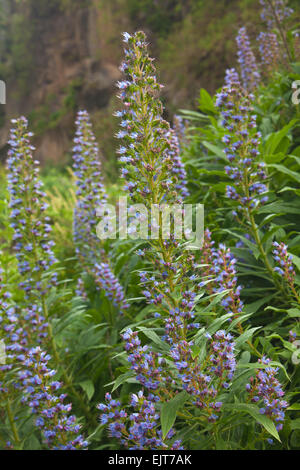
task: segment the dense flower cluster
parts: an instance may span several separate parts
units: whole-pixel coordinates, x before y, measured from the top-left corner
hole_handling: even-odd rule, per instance
[[[292,256],[288,254],[287,247],[283,242],[279,243],[277,242],[273,242],[273,255],[275,262],[280,266],[277,266],[273,269],[279,274],[286,279],[289,284],[294,284],[295,276],[296,275],[294,269]]]
[[[158,449],[180,450],[182,448],[180,439],[174,442],[170,441],[174,435],[174,430],[170,430],[164,441],[162,438],[162,432],[156,429],[159,423],[159,414],[156,408],[156,403],[159,402],[159,397],[150,393],[146,398],[141,390],[138,394],[132,394],[130,404],[134,409],[134,413],[128,415],[126,411],[119,409],[121,405],[119,401],[113,399],[109,393],[106,394],[106,400],[107,404],[101,404],[97,406],[101,412],[101,423],[105,424],[109,423],[109,431],[112,436],[120,439],[122,444],[130,450],[152,450]],[[130,423],[128,430],[126,426]]]
[[[38,162],[33,160],[34,148],[29,141],[33,134],[27,130],[28,124],[26,118],[22,117],[17,120],[11,120],[14,127],[11,131],[9,143],[10,147],[8,154],[8,188],[10,195],[10,202],[9,202],[11,226],[14,230],[14,247],[18,261],[18,266],[22,281],[19,286],[25,293],[26,299],[36,299],[45,294],[57,278],[50,270],[56,260],[53,253],[54,242],[48,238],[51,231],[50,220],[44,213],[48,206],[44,199],[46,195],[42,188],[43,184],[39,178]]]
[[[112,271],[108,263],[102,263],[96,263],[93,268],[93,274],[94,272],[96,286],[99,286],[105,293],[108,299],[112,301],[114,306],[118,307],[121,313],[130,306],[126,301],[124,292],[123,288],[117,278]]]
[[[73,150],[73,165],[77,189],[76,193],[77,199],[76,207],[74,213],[74,241],[76,249],[76,253],[84,269],[92,274],[95,279],[96,286],[105,291],[106,295],[121,312],[129,305],[124,301],[125,295],[123,289],[111,268],[106,255],[97,236],[96,230],[96,226],[98,222],[97,212],[107,201],[107,195],[104,188],[101,170],[101,164],[99,156],[99,149],[94,135],[92,129],[92,125],[87,111],[79,111],[76,122],[77,127]],[[83,279],[78,280],[77,294],[86,297]]]
[[[166,134],[166,138],[170,143],[170,147],[166,155],[170,163],[169,165],[171,173],[174,177],[175,187],[177,197],[176,198],[177,202],[182,202],[189,194],[187,187],[187,177],[185,168],[180,156],[180,146],[179,139],[176,134],[174,130],[170,129]]]
[[[235,266],[236,260],[229,249],[225,245],[221,244],[218,249],[214,254],[212,270],[216,286],[215,288],[215,292],[222,292],[228,290],[228,294],[221,301],[221,305],[225,310],[234,315],[238,315],[242,312],[243,306],[240,296],[241,286],[237,286],[237,279]]]
[[[43,317],[39,315],[39,310],[37,306],[28,307],[25,311],[25,314],[20,313],[18,307],[14,305],[11,299],[11,294],[3,283],[2,276],[3,271],[0,267],[0,325],[1,329],[0,334],[0,338],[3,342],[5,355],[5,363],[0,365],[0,372],[3,372],[3,382],[0,382],[0,390],[4,391],[8,391],[5,384],[8,378],[7,373],[14,370],[24,358],[31,343],[35,342],[42,343],[44,338],[47,337],[47,323]],[[14,387],[19,387],[13,376],[12,382]]]
[[[193,358],[192,349],[193,344],[182,341],[178,342],[171,350],[171,357],[175,360],[175,365],[178,370],[178,378],[182,384],[183,389],[185,390],[195,399],[194,404],[205,412],[208,416],[209,421],[215,421],[218,417],[217,413],[222,408],[222,402],[218,401],[217,398],[220,389],[228,389],[236,368],[236,362],[234,354],[234,346],[233,337],[226,333],[223,329],[215,333],[213,339],[208,333],[207,336],[210,341],[210,346],[207,354],[207,358],[204,366],[198,359]]]
[[[141,346],[141,341],[139,340],[137,332],[133,332],[129,328],[121,337],[126,341],[125,350],[130,353],[128,356],[128,360],[131,365],[131,370],[135,371],[136,379],[149,390],[156,390],[165,380],[163,373],[163,369],[162,365],[164,365],[165,361],[161,354],[152,352],[148,345]]]
[[[264,170],[264,163],[257,161],[259,156],[258,147],[260,143],[261,134],[256,131],[256,115],[253,114],[253,108],[252,104],[254,97],[244,92],[235,80],[235,83],[224,87],[216,97],[216,106],[220,108],[223,119],[222,124],[227,131],[222,140],[226,146],[224,150],[230,164],[225,167],[225,171],[233,182],[235,186],[227,186],[227,197],[235,201],[239,210],[246,209],[254,209],[260,204],[267,202],[267,196],[260,197],[268,190],[266,186],[263,182],[266,178],[266,174]]]
[[[249,384],[247,384],[246,388],[250,395],[251,401],[254,403],[258,403],[262,402],[262,406],[260,409],[260,413],[265,415],[274,421],[277,430],[280,431],[282,428],[285,415],[284,409],[289,405],[285,400],[281,399],[284,395],[281,384],[276,377],[279,369],[270,366],[270,359],[264,357],[258,361],[267,367],[256,372],[256,376],[251,378]]]
[[[242,82],[245,89],[251,91],[259,84],[260,80],[260,74],[254,53],[253,53],[247,33],[246,28],[242,27],[239,31],[238,35],[236,38],[238,49],[238,61],[240,65]]]
[[[238,285],[237,280],[237,274],[235,266],[237,261],[231,252],[232,251],[223,244],[219,245],[218,250],[214,246],[214,242],[211,237],[211,232],[206,228],[204,236],[204,242],[201,254],[201,267],[203,280],[200,282],[199,287],[205,287],[206,291],[211,295],[217,293],[226,292],[225,297],[221,300],[220,304],[227,313],[231,313],[233,317],[237,317],[242,313],[243,307],[243,303],[240,298],[241,286]]]
[[[63,404],[66,394],[57,394],[62,385],[60,382],[54,380],[56,374],[55,370],[49,369],[48,364],[50,357],[38,347],[30,349],[23,359],[23,369],[17,373],[24,390],[23,403],[27,403],[36,417],[35,424],[41,431],[47,445],[50,449],[57,450],[73,450],[85,448],[88,444],[79,433],[80,429],[80,425],[76,424],[76,419],[74,415],[69,415],[72,406],[69,404]]]
[[[259,48],[261,60],[263,67],[262,68],[265,75],[272,73],[278,66],[280,62],[280,51],[278,42],[276,34],[271,32],[261,32],[258,37],[257,40],[259,44]]]
[[[296,275],[293,264],[293,259],[291,255],[289,255],[287,250],[288,248],[283,242],[279,243],[277,242],[273,242],[273,257],[276,265],[274,271],[278,273],[286,282],[295,296],[298,301],[300,300],[299,296],[295,288],[295,279]]]
[[[127,46],[125,50],[125,60],[121,67],[127,78],[117,84],[120,90],[119,96],[124,105],[124,109],[115,114],[122,118],[121,129],[116,136],[124,142],[119,149],[120,159],[122,166],[122,177],[126,179],[125,190],[129,192],[133,202],[141,202],[149,205],[153,203],[158,204],[176,200],[178,196],[176,190],[176,185],[183,189],[185,182],[179,180],[186,177],[178,155],[178,148],[174,147],[174,135],[170,130],[169,124],[162,119],[163,108],[158,96],[162,86],[156,81],[154,64],[148,54],[145,36],[143,32],[139,32],[132,36],[124,32],[124,41]]]
[[[13,369],[16,364],[16,356],[23,353],[25,351],[27,342],[26,334],[19,321],[19,317],[14,306],[11,301],[11,295],[4,282],[3,275],[3,270],[0,266],[0,329],[1,352],[2,360],[0,363],[0,393],[8,393],[8,373],[13,370]]]
[[[77,187],[76,195],[77,201],[74,216],[74,239],[77,255],[86,260],[90,259],[93,263],[96,251],[99,250],[99,241],[96,234],[97,216],[97,210],[107,199],[103,184],[101,170],[101,163],[99,157],[99,151],[87,111],[79,111],[76,122],[77,129],[74,141],[73,156],[74,161],[73,166],[76,179],[75,183]]]
[[[183,119],[183,117],[179,115],[174,115],[173,122],[173,127],[179,142],[180,148],[184,148],[185,144],[187,143],[187,121]]]
[[[225,73],[225,86],[231,87],[240,85],[240,80],[239,75],[235,68],[230,68],[232,69],[227,69]]]
[[[287,0],[260,0],[260,3],[263,8],[261,13],[261,17],[264,22],[266,22],[269,29],[272,29],[289,17],[293,14],[294,10],[287,6]]]

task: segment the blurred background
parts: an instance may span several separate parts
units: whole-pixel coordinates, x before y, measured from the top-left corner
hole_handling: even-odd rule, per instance
[[[114,83],[120,78],[119,65],[123,56],[121,37],[122,32],[143,29],[148,35],[152,56],[156,58],[159,79],[165,86],[163,93],[166,117],[171,121],[175,112],[182,108],[196,108],[200,87],[206,88],[212,94],[223,82],[225,69],[236,65],[235,34],[240,25],[245,25],[252,39],[256,38],[261,22],[259,15],[259,0],[22,0],[0,0],[0,78],[7,84],[7,104],[0,107],[0,159],[5,159],[7,149],[6,145],[11,118],[24,114],[29,118],[30,125],[36,136],[37,156],[45,167],[64,167],[70,163],[75,114],[78,109],[85,108],[90,112],[98,140],[102,151],[106,176],[113,181],[116,176],[116,165],[115,150],[117,143],[114,137],[117,121],[112,115],[119,106]],[[299,0],[294,0],[289,5],[299,11]]]

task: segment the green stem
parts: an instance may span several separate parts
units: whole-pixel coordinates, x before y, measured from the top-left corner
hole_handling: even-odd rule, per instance
[[[15,423],[14,416],[9,398],[6,405],[6,409],[10,425],[13,435],[15,443],[19,446],[21,442],[20,438],[19,437],[18,431]]]

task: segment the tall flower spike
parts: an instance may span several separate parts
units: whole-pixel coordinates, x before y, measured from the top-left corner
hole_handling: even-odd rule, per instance
[[[252,402],[261,404],[260,413],[269,417],[273,421],[278,432],[282,429],[285,416],[284,410],[289,405],[286,401],[282,399],[284,395],[281,384],[276,377],[279,369],[270,366],[270,359],[264,357],[258,361],[267,367],[266,368],[258,370],[255,377],[250,379],[250,383],[246,387]]]
[[[170,171],[174,178],[175,188],[177,195],[177,202],[182,202],[189,194],[187,187],[187,176],[185,168],[180,155],[180,143],[175,131],[171,129],[165,134],[170,144],[170,148],[166,155],[171,159],[170,167]]]
[[[273,269],[286,281],[297,300],[300,301],[300,297],[296,290],[295,285],[295,280],[296,274],[293,265],[293,260],[292,256],[288,254],[287,247],[282,241],[280,244],[277,242],[273,242],[273,257],[277,266]]]
[[[29,350],[23,362],[23,369],[18,374],[24,390],[23,403],[27,403],[36,417],[35,421],[35,425],[40,429],[46,444],[51,450],[72,450],[83,449],[87,447],[87,443],[79,432],[81,426],[77,424],[75,416],[69,414],[72,407],[70,404],[63,404],[66,395],[57,393],[60,389],[62,384],[54,379],[56,372],[48,368],[48,361],[52,358],[38,347]]]
[[[130,353],[128,359],[131,365],[131,369],[136,373],[136,377],[139,382],[149,390],[157,390],[166,380],[163,374],[163,370],[162,366],[165,362],[160,353],[155,353],[150,349],[148,345],[142,346],[138,336],[137,331],[133,333],[131,329],[129,329],[121,336],[126,342],[125,350]]]
[[[222,244],[220,244],[218,250],[215,251],[213,260],[212,271],[214,279],[214,292],[221,292],[227,290],[230,292],[221,300],[221,306],[229,313],[236,317],[242,313],[243,303],[240,298],[241,287],[237,283],[236,269],[235,268],[236,261],[229,248]]]
[[[277,26],[278,22],[281,23],[295,12],[293,9],[288,7],[286,0],[259,0],[262,7],[261,18],[267,25],[270,30]]]
[[[263,195],[267,191],[267,187],[263,182],[266,178],[263,162],[258,162],[259,153],[258,148],[260,142],[261,134],[256,129],[256,117],[253,112],[253,104],[254,96],[245,92],[237,82],[224,87],[220,93],[216,95],[216,106],[220,108],[223,119],[222,124],[227,131],[222,140],[226,146],[224,151],[228,159],[229,164],[225,167],[225,171],[234,184],[227,186],[227,197],[235,201],[239,211],[251,211],[268,200],[267,196]]]
[[[257,87],[260,81],[260,75],[254,54],[251,48],[250,42],[247,33],[246,28],[242,27],[239,31],[236,40],[238,48],[238,61],[240,65],[242,81],[244,88],[250,91]]]
[[[148,54],[145,33],[137,32],[132,36],[127,33],[124,34],[124,41],[127,46],[125,53],[125,60],[121,67],[127,78],[117,84],[120,90],[119,98],[124,102],[124,110],[118,112],[117,116],[122,117],[121,130],[117,133],[117,138],[122,139],[123,143],[119,149],[120,159],[122,166],[122,176],[127,182],[124,189],[128,191],[134,203],[142,203],[147,205],[163,203],[176,200],[177,196],[176,192],[177,176],[172,170],[173,166],[171,144],[170,139],[167,139],[167,134],[170,130],[169,124],[162,119],[163,106],[158,97],[162,86],[157,83],[153,61]]]
[[[235,68],[230,68],[232,69],[227,69],[225,75],[225,86],[234,87],[232,86],[240,85],[240,82],[239,75]]]
[[[98,288],[105,291],[107,297],[112,300],[115,306],[119,307],[121,312],[129,306],[124,300],[125,296],[123,289],[113,272],[107,259],[107,255],[101,245],[96,233],[97,215],[97,210],[105,204],[107,200],[107,195],[103,183],[101,171],[101,164],[99,156],[99,149],[94,135],[92,129],[92,125],[87,111],[79,111],[76,122],[77,129],[74,141],[73,156],[73,162],[74,173],[76,177],[77,194],[77,202],[74,214],[74,241],[76,249],[76,253],[81,263],[85,270],[93,275]],[[77,293],[85,295],[83,289],[84,285],[82,279],[78,280],[81,289],[77,289]]]
[[[47,292],[56,279],[56,275],[50,271],[56,260],[53,253],[54,242],[48,238],[51,231],[50,220],[45,213],[48,206],[45,200],[46,195],[42,189],[43,184],[39,178],[38,162],[33,160],[34,148],[29,141],[33,134],[27,130],[28,124],[26,118],[22,117],[17,120],[11,120],[14,127],[11,131],[9,143],[10,147],[8,154],[8,188],[10,195],[9,203],[11,226],[14,230],[14,248],[18,262],[19,273],[23,277],[19,287],[24,290],[26,299],[38,299]]]
[[[180,341],[171,348],[171,356],[175,361],[175,365],[178,370],[178,378],[182,383],[182,387],[195,399],[194,404],[205,412],[209,421],[216,421],[223,403],[217,400],[220,389],[224,390],[228,389],[233,378],[236,367],[236,362],[234,352],[234,348],[235,344],[231,335],[226,333],[223,329],[216,332],[212,338],[208,333],[209,347],[206,360],[203,364],[198,358],[193,359],[191,346],[192,348],[193,344],[186,341]]]
[[[20,319],[14,306],[11,301],[11,293],[8,291],[4,282],[2,267],[0,265],[0,330],[1,352],[2,360],[0,364],[0,393],[9,393],[9,389],[8,382],[10,378],[10,372],[13,371],[17,363],[17,357],[22,356],[26,348],[27,343],[26,332],[20,323]]]
[[[174,130],[178,139],[181,150],[185,145],[187,140],[187,121],[183,119],[183,117],[179,115],[174,115],[173,124]]]
[[[262,66],[262,70],[265,75],[270,75],[278,66],[280,62],[280,51],[278,42],[276,34],[271,32],[261,32],[258,37],[257,40],[259,44],[259,49],[261,58]]]
[[[183,449],[179,440],[175,441],[170,441],[174,435],[172,428],[164,440],[162,438],[162,431],[158,429],[159,421],[159,415],[156,410],[155,405],[160,398],[150,393],[146,398],[142,390],[136,394],[131,394],[131,401],[130,405],[134,408],[134,413],[128,415],[125,410],[120,409],[121,405],[119,401],[113,399],[109,393],[106,394],[106,404],[101,404],[97,406],[101,413],[101,424],[109,424],[109,434],[113,437],[119,439],[122,445],[130,450],[146,450],[161,449],[178,450]]]
[[[130,306],[126,301],[124,292],[123,288],[115,275],[112,271],[108,263],[96,263],[92,271],[95,277],[96,286],[97,286],[104,290],[106,297],[113,302],[114,305],[120,309],[120,313],[124,313],[124,311]]]
[[[77,189],[76,193],[77,201],[74,216],[74,240],[77,254],[87,262],[93,263],[96,252],[99,251],[99,240],[96,234],[97,215],[96,212],[99,207],[106,202],[107,198],[103,184],[101,170],[101,164],[99,156],[99,151],[93,131],[89,116],[86,111],[79,111],[76,122],[77,129],[74,141],[73,156],[73,165]]]

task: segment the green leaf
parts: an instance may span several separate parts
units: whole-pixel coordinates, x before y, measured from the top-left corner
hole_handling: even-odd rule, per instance
[[[297,318],[300,317],[300,309],[296,308],[292,308],[292,309],[287,310],[288,315],[293,318]]]
[[[198,356],[201,351],[201,347],[200,349],[197,345],[195,345],[191,347],[192,357],[193,360]]]
[[[176,419],[176,415],[179,409],[182,407],[189,397],[188,393],[184,391],[177,395],[172,399],[168,402],[163,404],[161,410],[161,425],[162,429],[163,439],[165,439],[168,433],[174,424]]]
[[[127,382],[134,377],[134,374],[130,371],[129,371],[125,373],[117,377],[117,378],[114,383],[114,385],[112,391],[113,392],[122,384]]]
[[[223,160],[227,162],[227,159],[222,148],[221,148],[206,141],[203,141],[202,144],[215,155],[222,159]]]
[[[296,419],[292,421],[291,420],[290,426],[292,430],[299,429],[300,429],[300,418],[299,418],[297,419]]]
[[[277,164],[269,164],[268,167],[273,168],[274,168],[280,172],[285,174],[289,176],[291,178],[299,183],[300,183],[300,177],[299,173],[293,171],[283,165]]]
[[[0,365],[2,365],[6,364],[6,358],[5,345],[4,340],[0,340]]]
[[[270,135],[269,136],[266,142],[265,147],[265,154],[269,155],[270,154],[274,154],[278,153],[281,149],[280,146],[282,142],[285,137],[295,125],[298,121],[295,119],[291,121],[279,131]]]
[[[205,89],[201,89],[200,92],[199,105],[199,109],[204,112],[208,112],[214,114],[216,114],[217,111],[216,110],[213,100],[209,94]]]
[[[291,254],[292,258],[294,264],[300,272],[300,258],[297,256],[293,254],[292,255]]]
[[[300,210],[298,202],[297,205],[293,203],[283,203],[276,201],[261,207],[258,212],[260,214],[267,213],[271,214],[275,213],[280,214],[278,213],[293,214],[300,214]]]
[[[265,157],[265,161],[267,164],[278,163],[283,160],[286,156],[286,154],[281,152],[279,153],[267,155]]]
[[[246,343],[253,335],[255,331],[261,328],[262,327],[254,327],[249,329],[243,333],[236,339],[235,344],[237,348]]]
[[[250,314],[256,313],[259,309],[261,307],[266,304],[273,298],[275,294],[271,294],[271,295],[264,297],[264,298],[254,302],[245,306],[245,309],[244,309],[246,313],[252,313]]]
[[[291,410],[300,411],[300,403],[295,403],[291,405],[286,409]]]
[[[79,382],[79,384],[83,390],[84,390],[87,395],[87,396],[90,401],[95,392],[95,390],[93,382],[90,380],[84,380],[86,381]]]
[[[279,435],[276,429],[275,425],[271,419],[264,415],[259,412],[259,408],[255,405],[239,403],[231,404],[224,405],[224,409],[243,412],[247,413],[253,417],[256,421],[264,427],[269,434],[270,434],[280,442],[281,442]]]
[[[143,327],[138,327],[138,329],[156,344],[165,350],[168,349],[167,343],[166,343],[160,339],[160,337],[156,334],[154,330]]]

